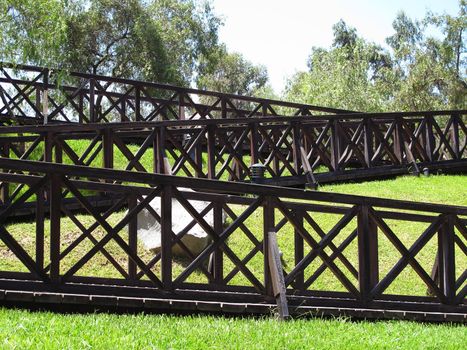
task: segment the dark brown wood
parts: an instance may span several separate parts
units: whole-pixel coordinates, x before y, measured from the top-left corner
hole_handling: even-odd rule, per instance
[[[60,284],[60,252],[61,230],[61,211],[62,189],[62,181],[61,174],[52,174],[50,178],[50,190],[49,194],[50,208],[50,278],[53,284]]]
[[[136,255],[138,254],[137,239],[137,228],[138,226],[137,217],[133,217],[130,221],[128,225],[128,244],[130,249],[132,253]],[[135,263],[132,259],[128,259],[128,275],[130,279],[136,279],[137,267]],[[137,204],[137,199],[135,195],[128,195],[128,210],[130,211],[135,209]]]
[[[161,265],[161,279],[165,289],[170,290],[172,287],[172,244],[173,246],[172,237],[172,218],[173,214],[172,209],[172,201],[173,197],[172,192],[172,187],[169,185],[164,185],[161,197]]]
[[[378,246],[377,227],[373,220],[369,217],[369,206],[363,205],[360,209],[357,217],[357,221],[359,267],[358,280],[359,278],[359,287],[362,299],[365,302],[370,301],[370,297],[371,291],[375,288],[379,281]]]
[[[267,196],[263,203],[263,236],[264,274],[264,284],[266,288],[265,291],[267,295],[272,295],[273,292],[270,278],[269,253],[269,240],[268,233],[274,230],[275,223],[274,206],[272,199]]]
[[[304,257],[304,242],[303,238],[298,230],[294,228],[294,260],[296,266]],[[297,273],[295,280],[295,289],[304,289],[304,271],[302,270]],[[295,212],[297,223],[301,226],[303,226],[303,211],[297,210]]]
[[[214,277],[213,281],[218,284],[222,284],[224,276],[224,269],[223,254],[222,250],[218,249],[213,252],[213,258],[212,256],[213,264],[213,269],[212,269]],[[214,206],[213,212],[214,228],[215,232],[219,235],[223,232],[223,215],[222,204],[216,203]]]
[[[268,253],[269,271],[271,279],[272,288],[273,294],[276,299],[278,310],[279,318],[284,321],[290,317],[287,299],[286,294],[286,289],[284,281],[284,277],[282,271],[282,267],[279,249],[277,243],[276,232],[270,231],[272,232],[268,232]]]
[[[456,291],[455,263],[455,259],[454,228],[454,216],[448,215],[445,219],[440,232],[441,236],[442,261],[442,265],[441,267],[443,271],[442,275],[443,279],[443,291],[449,304],[455,303]]]

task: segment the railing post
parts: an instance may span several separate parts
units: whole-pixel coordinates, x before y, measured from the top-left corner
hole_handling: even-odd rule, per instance
[[[53,162],[53,154],[54,140],[55,134],[51,131],[47,131],[44,137],[45,146],[44,149],[44,160],[47,162]]]
[[[274,205],[271,197],[266,197],[263,203],[263,244],[264,266],[264,281],[265,291],[266,295],[270,296],[274,295],[273,294],[272,286],[270,277],[269,254],[269,242],[268,233],[275,230]]]
[[[54,173],[50,175],[50,191],[49,195],[50,205],[50,278],[53,284],[58,284],[60,280],[60,244],[61,212],[61,206],[62,194],[61,189],[62,175]]]
[[[455,262],[454,221],[454,215],[447,215],[440,232],[441,234],[441,241],[440,267],[442,271],[441,275],[443,291],[446,297],[448,304],[455,304],[456,290]]]
[[[255,164],[259,162],[259,146],[258,123],[256,122],[251,122],[253,123],[249,123],[250,135],[250,158],[251,156],[250,165],[251,165]]]
[[[454,151],[456,159],[460,159],[461,157],[460,147],[459,132],[459,118],[458,114],[453,114],[451,115],[452,121],[452,127],[451,131],[452,135],[453,147],[452,147]]]
[[[126,114],[126,101],[124,98],[121,102],[120,120],[121,122],[128,121],[129,121]]]
[[[153,145],[154,167],[154,172],[160,174],[171,174],[170,164],[166,158],[166,126],[160,126]]]
[[[337,123],[334,119],[330,121],[331,127],[330,125],[331,133],[331,164],[333,168],[332,170],[334,171],[338,171],[339,169],[339,159],[340,155],[339,148],[339,138],[337,130]]]
[[[425,141],[426,139],[425,145],[426,153],[428,157],[428,161],[431,162],[435,161],[434,151],[435,149],[435,142],[433,132],[433,117],[431,116],[424,116],[426,122],[425,125]]]
[[[43,123],[46,124],[48,123],[48,95],[49,75],[49,71],[46,67],[43,74],[43,78],[44,88],[42,92],[42,105],[43,111],[42,109],[43,117]]]
[[[35,251],[35,257],[37,265],[41,268],[45,267],[44,266],[44,236],[45,208],[45,202],[46,198],[45,197],[44,188],[42,187],[37,190],[36,197],[35,235],[36,244]]]
[[[179,92],[179,112],[178,119],[181,120],[185,120],[185,115],[184,102],[184,98],[183,94]]]
[[[221,99],[221,117],[222,119],[226,119],[227,117],[227,104],[226,99],[227,98],[223,97]]]
[[[140,90],[138,86],[135,86],[135,121],[140,121],[141,119],[141,94]]]
[[[372,160],[371,162],[374,152],[374,148],[373,137],[371,129],[371,119],[369,118],[364,118],[364,152],[366,167],[371,168],[372,166]]]
[[[400,118],[396,118],[395,122],[394,135],[394,143],[393,141],[394,152],[398,160],[401,165],[404,163],[404,154],[403,149],[404,151],[404,145],[402,131],[402,123]]]
[[[371,290],[376,286],[379,281],[378,250],[377,227],[375,223],[370,219],[369,212],[369,206],[363,204],[358,212],[357,221],[358,247],[359,271],[358,270],[359,288],[362,301],[367,302],[371,301],[370,294]]]
[[[4,204],[8,202],[9,202],[10,196],[9,183],[4,181],[3,181],[0,186],[0,199]],[[0,156],[5,158],[9,158],[10,150],[10,145],[6,143],[5,142],[0,149],[1,154]],[[3,169],[4,172],[8,172],[8,169]]]
[[[84,92],[81,91],[83,91],[82,89],[78,96],[78,120],[79,124],[82,124],[84,120],[83,118],[84,112]]]
[[[212,269],[214,277],[214,283],[218,284],[222,284],[224,276],[223,275],[223,251],[219,248],[214,251],[213,256],[213,269]],[[217,235],[221,234],[223,230],[223,224],[222,205],[219,201],[214,204],[213,212],[214,226],[214,230]]]
[[[301,147],[301,135],[300,131],[301,127],[301,123],[299,122],[294,122],[292,123],[293,145],[293,157],[294,169],[296,173],[296,175],[298,175],[302,174],[302,163],[301,161],[302,155],[300,147]]]
[[[137,214],[128,222],[128,243],[130,250],[133,254],[137,255]],[[129,277],[132,281],[136,279],[137,271],[137,267],[134,261],[130,257],[128,260],[128,273]],[[137,205],[137,197],[133,194],[128,195],[128,212],[131,212]]]
[[[95,112],[95,80],[92,78],[91,77],[89,84],[89,109],[90,119],[89,117],[90,123],[94,123],[97,122]]]
[[[214,179],[216,178],[215,159],[215,130],[216,126],[214,125],[210,125],[208,126],[207,137],[207,146],[208,178],[210,179]]]
[[[297,229],[294,229],[294,255],[295,265],[297,266],[304,257],[304,240],[303,238]],[[302,269],[297,275],[295,279],[295,288],[303,291],[304,285],[304,272]],[[301,227],[303,227],[303,221],[304,213],[302,209],[296,209],[295,212],[295,219],[297,223]]]
[[[173,243],[172,234],[172,185],[165,185],[161,194],[161,272],[162,282],[166,290],[172,289],[172,247]]]
[[[114,154],[113,149],[113,133],[112,129],[107,128],[107,129],[102,130],[102,138],[103,160],[103,168],[107,168],[112,169],[113,167]]]

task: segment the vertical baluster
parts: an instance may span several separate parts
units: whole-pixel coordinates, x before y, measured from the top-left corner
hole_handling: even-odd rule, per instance
[[[165,289],[170,290],[172,287],[172,246],[173,242],[172,237],[172,189],[170,185],[165,185],[161,197],[161,266],[162,282]]]
[[[36,262],[39,267],[42,268],[44,267],[44,235],[45,209],[44,211],[45,201],[44,188],[42,187],[38,189],[36,194],[36,198],[35,235],[36,244],[35,253]]]
[[[10,187],[8,182],[3,181],[1,184],[0,189],[0,200],[3,202],[1,203],[5,203],[9,202],[10,192]],[[5,158],[9,158],[10,150],[10,144],[6,143],[1,146],[0,151],[1,152],[0,156]],[[8,169],[3,169],[4,172],[8,172]]]
[[[453,114],[451,115],[452,121],[452,136],[453,148],[455,155],[455,159],[460,159],[461,157],[460,147],[459,132],[459,115],[457,114]]]
[[[249,123],[250,135],[250,158],[251,156],[250,165],[251,165],[255,164],[259,162],[259,138],[258,127],[258,123],[254,122],[253,123]]]
[[[301,132],[300,134],[301,127],[301,123],[299,122],[293,122],[292,124],[293,130],[292,128],[293,136],[293,161],[294,165],[295,175],[300,175],[303,173],[302,168],[302,164],[301,159],[302,155],[301,150],[300,148],[302,144],[301,141]]]
[[[443,287],[443,291],[446,296],[448,304],[455,304],[456,290],[455,283],[456,285],[455,266],[455,248],[454,237],[455,233],[454,228],[454,215],[447,215],[445,220],[442,226],[441,233],[441,242],[442,260],[439,261],[442,262],[441,270],[442,268]]]
[[[42,109],[44,125],[48,123],[48,95],[49,75],[49,70],[45,68],[43,75],[44,88],[42,92],[42,105],[43,111]]]
[[[223,253],[221,249],[217,248],[213,254],[213,269],[212,269],[214,276],[214,282],[218,284],[223,284]],[[223,232],[223,226],[222,203],[215,201],[213,211],[214,226],[214,230],[218,236]]]
[[[340,155],[339,148],[339,139],[337,127],[337,121],[333,119],[333,120],[330,121],[331,127],[330,125],[331,133],[331,164],[333,169],[331,170],[335,171],[339,171],[339,159]]]
[[[294,228],[294,254],[295,266],[303,259],[304,255],[304,241],[298,230]],[[304,269],[297,274],[295,281],[295,288],[302,290],[304,287]],[[295,216],[297,224],[303,227],[304,220],[303,219],[304,215],[304,211],[298,208],[295,212]]]
[[[208,126],[207,137],[207,145],[208,177],[210,179],[215,179],[216,177],[215,162],[215,131],[216,125],[210,125]]]
[[[139,87],[137,86],[135,86],[135,121],[140,121],[141,119],[141,92]]]
[[[45,141],[44,154],[44,160],[47,162],[53,162],[53,151],[55,134],[51,131],[47,131],[44,137]]]
[[[366,205],[362,205],[358,214],[357,219],[358,246],[359,268],[358,278],[359,280],[359,287],[362,301],[366,302],[370,301],[370,292],[377,284],[379,280],[378,253],[377,227],[371,219],[369,215],[369,207]]]
[[[103,167],[106,168],[112,169],[114,164],[113,163],[114,158],[113,145],[113,133],[112,129],[107,128],[102,130],[102,140],[103,146],[102,144],[103,154]]]
[[[137,214],[128,222],[128,243],[130,251],[135,255],[137,255]],[[128,273],[130,280],[135,280],[137,273],[137,267],[133,259],[129,258],[128,261]],[[137,199],[135,195],[131,194],[128,197],[128,212],[131,212],[137,205]]]
[[[263,203],[263,244],[264,266],[264,279],[265,291],[266,295],[272,295],[273,293],[270,275],[269,258],[268,254],[269,248],[269,242],[268,233],[276,230],[275,229],[274,205],[271,197],[266,197]]]
[[[404,162],[404,144],[402,132],[402,122],[400,118],[396,118],[395,122],[394,135],[394,143],[393,141],[394,152],[399,162],[399,164],[403,164]]]
[[[426,142],[425,143],[426,153],[428,157],[428,161],[431,162],[435,161],[434,151],[435,149],[435,142],[433,132],[433,117],[428,115],[427,116],[423,116],[426,122],[425,127],[425,138]]]
[[[184,101],[184,97],[182,93],[179,93],[179,112],[178,119],[181,120],[185,120],[185,114]]]
[[[372,159],[374,153],[374,149],[373,134],[371,130],[371,122],[372,122],[370,118],[364,118],[364,152],[366,167],[370,168],[372,167],[372,163],[371,159]]]
[[[61,175],[55,173],[50,175],[50,191],[49,195],[50,201],[50,278],[53,284],[58,284],[60,279],[60,244],[61,212],[61,202],[62,198],[61,185],[62,180]]]
[[[89,109],[90,119],[89,117],[90,123],[94,123],[97,122],[95,107],[95,81],[92,77],[89,81]]]
[[[227,105],[225,97],[222,97],[221,100],[221,117],[222,119],[226,119],[227,117]]]

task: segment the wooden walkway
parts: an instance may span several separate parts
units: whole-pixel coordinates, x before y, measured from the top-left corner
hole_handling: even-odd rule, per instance
[[[66,83],[58,85],[55,72],[44,68],[3,64],[0,68],[0,206],[0,304],[55,308],[59,310],[101,309],[135,311],[204,312],[246,314],[278,313],[284,319],[294,315],[346,315],[363,318],[386,318],[466,322],[467,265],[467,208],[382,199],[278,187],[270,185],[315,187],[320,183],[379,178],[410,173],[467,171],[467,110],[371,114],[183,88],[72,72]],[[144,210],[162,225],[162,251],[152,254],[143,249],[137,235],[137,215]],[[211,244],[197,255],[182,242],[183,236],[196,224],[211,237]],[[177,200],[193,219],[181,232],[172,232],[172,200]],[[20,216],[29,215],[30,238],[22,240],[12,224]],[[262,185],[252,184],[251,164],[262,163],[267,171]],[[172,255],[172,247],[177,244],[189,257],[182,261]],[[155,212],[148,203],[155,199],[162,201],[161,213]],[[191,202],[203,200],[209,204],[202,210],[195,209]],[[213,216],[213,225],[206,223],[206,214]],[[403,231],[410,226],[410,239]]]
[[[21,262],[21,267],[0,272],[0,286],[6,304],[22,300],[26,303],[76,304],[129,308],[165,308],[170,305],[169,310],[194,310],[263,313],[273,305],[282,317],[303,312],[340,313],[368,317],[391,317],[465,322],[466,306],[467,207],[409,202],[258,185],[104,169],[39,162],[2,159],[2,167],[10,171],[0,173],[0,180],[25,186],[19,198],[1,207],[0,220],[5,223],[13,211],[31,199],[38,198],[30,239],[35,242],[27,246],[15,238],[14,225],[1,225],[1,239],[11,254]],[[146,208],[162,226],[162,249],[158,254],[147,255],[138,243],[135,217]],[[196,223],[211,237],[212,241],[200,254],[193,254],[180,239]],[[182,232],[172,232],[172,199],[176,199],[194,219]],[[83,194],[100,193],[118,198],[109,209],[101,210]],[[79,203],[88,218],[73,214],[63,204],[65,192]],[[406,289],[396,281],[408,272],[410,276],[408,282],[418,281],[423,287],[415,293],[408,285]],[[173,244],[179,244],[190,258],[180,265],[172,254]],[[161,214],[153,211],[148,203],[158,197],[163,202]],[[98,254],[112,270],[94,268]],[[205,209],[197,210],[191,203],[197,200],[209,202]],[[388,269],[381,269],[381,260],[393,257]],[[234,242],[247,242],[247,251],[239,251]],[[411,240],[405,237],[401,228],[411,226]],[[209,212],[215,220],[212,226],[204,220]],[[324,285],[317,283],[325,274],[328,282]],[[75,228],[71,232],[65,221],[72,222]],[[222,214],[228,217],[227,224],[223,225]],[[86,240],[88,248],[78,248]]]

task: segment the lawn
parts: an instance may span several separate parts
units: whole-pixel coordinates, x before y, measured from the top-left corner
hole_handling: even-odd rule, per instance
[[[0,309],[0,348],[5,349],[243,349],[410,349],[464,349],[467,342],[467,329],[462,325],[434,324],[426,324],[402,321],[357,322],[346,319],[304,319],[285,322],[278,322],[270,318],[228,318],[209,316],[132,315],[92,314],[79,315],[75,314],[64,315],[46,312],[35,312]]]
[[[78,315],[63,315],[45,312],[35,312],[0,309],[0,348],[81,349],[86,348],[109,349],[119,348],[152,349],[199,349],[203,348],[222,349],[264,348],[273,349],[335,348],[350,349],[374,348],[387,349],[407,348],[440,349],[464,349],[467,343],[467,329],[462,326],[390,321],[372,322],[357,322],[346,319],[302,319],[284,323],[277,322],[270,318],[227,318],[208,316],[125,315],[92,314]],[[443,176],[417,177],[407,176],[393,180],[323,186],[320,190],[325,191],[467,206],[467,176]],[[409,268],[388,291],[403,294],[410,293],[426,295],[426,286]],[[388,220],[403,242],[409,245],[422,231],[424,226],[416,223],[394,223]],[[32,251],[35,244],[30,235],[34,228],[33,223],[9,224],[8,230]],[[82,274],[110,276],[116,272],[103,256],[97,256],[92,264],[86,264]],[[387,271],[400,256],[387,241],[380,240],[382,272]],[[290,253],[293,249],[292,228],[286,225],[277,235],[287,263],[292,264]],[[313,289],[342,290],[335,277],[331,273],[325,274],[313,285]],[[416,257],[429,272],[435,253],[435,245],[433,241]],[[17,269],[19,265],[8,252],[0,245],[0,270]],[[62,219],[62,233],[65,244],[75,238],[79,231],[69,219]],[[229,244],[236,253],[245,255],[248,247],[243,234],[232,235]],[[247,225],[256,235],[262,229],[261,213],[256,213],[248,220]],[[313,218],[328,230],[336,220],[325,214],[317,214]],[[76,252],[76,256],[71,255],[65,264],[70,264],[93,244],[84,242]],[[261,274],[261,256],[249,262],[249,266],[256,274]],[[466,269],[467,261],[464,255],[457,263],[457,275]],[[351,261],[355,262],[355,246],[350,246],[345,252]],[[245,280],[240,273],[232,280],[233,284],[245,284]],[[201,282],[204,276],[199,271],[192,276],[190,281]],[[183,270],[183,264],[175,262],[174,269],[175,276]],[[111,216],[111,222],[123,217],[124,211]],[[80,219],[91,224],[91,218],[81,214]],[[118,255],[118,248],[108,245],[109,251]],[[96,238],[104,233],[96,230]],[[120,257],[123,266],[125,257]],[[227,263],[225,269],[233,267]],[[238,213],[242,208],[234,208]]]

